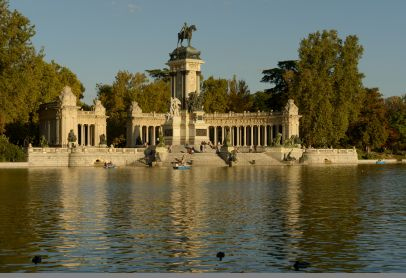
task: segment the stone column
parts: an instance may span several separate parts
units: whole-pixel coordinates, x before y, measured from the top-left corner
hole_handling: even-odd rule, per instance
[[[88,123],[87,128],[87,146],[90,146],[90,126]]]
[[[85,137],[84,130],[84,124],[81,124],[81,139],[80,146],[83,146],[84,144],[84,135]]]
[[[286,138],[285,139],[286,133],[286,128],[284,122],[282,125],[282,143],[284,143],[284,142]]]
[[[182,90],[181,105],[181,109],[184,110],[186,105],[185,106],[186,98],[186,71],[182,71]]]
[[[245,126],[245,135],[244,133],[245,137],[245,141],[244,139],[245,143],[245,146],[248,146],[248,126]]]
[[[56,118],[55,124],[56,140],[55,144],[58,145],[60,145],[61,147],[62,143],[61,141],[60,143],[60,139],[59,135],[60,133],[59,118]]]
[[[155,145],[156,143],[156,135],[155,126],[153,126],[152,129],[153,129],[152,132],[152,145]]]
[[[270,125],[270,137],[271,143],[272,145],[273,137],[273,125]]]
[[[234,144],[234,140],[233,139],[234,135],[232,131],[232,126],[229,126],[229,130],[230,136],[229,135],[230,139],[230,143],[232,147]]]
[[[217,145],[217,126],[214,126],[214,140],[213,144],[216,145]]]
[[[265,125],[264,140],[264,146],[267,146],[268,145],[267,138],[268,129],[268,125]]]
[[[144,143],[143,134],[143,127],[140,123],[139,129],[141,142],[143,144]]]
[[[237,128],[237,144],[235,145],[240,146],[240,126],[235,127]]]
[[[146,141],[148,145],[149,143],[149,126],[146,126]]]
[[[251,140],[250,144],[251,143],[250,145],[254,145],[254,140],[253,142],[254,136],[253,137],[254,133],[254,127],[253,129],[254,125],[251,125],[251,130],[250,128],[251,133],[250,136]]]
[[[196,91],[197,95],[200,95],[200,76],[201,72],[199,71],[197,71],[196,74]]]

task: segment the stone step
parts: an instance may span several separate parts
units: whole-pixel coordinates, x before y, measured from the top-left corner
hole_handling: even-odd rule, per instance
[[[200,165],[213,166],[223,166],[227,165],[225,163],[217,154],[213,153],[196,153],[192,154],[182,153],[169,153],[165,160],[163,163],[164,166],[172,166],[172,162],[176,162],[176,158],[180,160],[185,154],[185,160],[189,162],[190,161],[192,161],[192,165],[196,166]]]
[[[264,153],[238,153],[237,156],[237,162],[232,164],[236,166],[251,165],[267,166],[274,165],[283,165],[285,164],[269,156]]]

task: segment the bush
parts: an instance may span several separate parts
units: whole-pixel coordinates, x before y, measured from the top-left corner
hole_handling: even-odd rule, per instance
[[[24,152],[22,148],[9,142],[8,138],[4,135],[0,135],[0,161],[14,162],[18,162],[25,161],[26,157]]]

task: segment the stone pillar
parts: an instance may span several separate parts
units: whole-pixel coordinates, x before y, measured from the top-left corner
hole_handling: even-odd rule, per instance
[[[55,144],[58,145],[62,145],[60,141],[60,136],[59,138],[60,133],[59,118],[56,118],[55,124],[56,140]]]
[[[90,146],[91,144],[91,125],[88,124],[87,127],[88,132],[87,135],[88,140],[87,142],[87,146]]]
[[[264,140],[264,146],[267,146],[268,144],[267,140],[268,136],[267,138],[268,129],[268,125],[265,125]]]
[[[81,136],[81,146],[84,146],[85,144],[85,125],[83,124],[80,126],[82,127]]]
[[[213,144],[216,145],[217,145],[217,126],[214,126],[214,140]]]
[[[234,140],[233,139],[234,135],[232,131],[232,126],[227,127],[229,128],[229,131],[230,135],[229,135],[231,147],[232,146],[234,145]]]
[[[254,145],[254,140],[253,142],[254,136],[253,137],[254,132],[254,128],[253,127],[255,126],[251,125],[250,132],[251,130],[251,132],[250,136],[251,140],[250,144],[251,143],[250,145]]]
[[[156,135],[155,126],[153,126],[152,129],[152,145],[155,145],[156,143]]]
[[[262,129],[262,125],[258,125],[258,144],[256,145],[261,146],[262,146],[261,141],[263,133]]]
[[[139,128],[140,134],[141,143],[143,144],[144,143],[143,134],[143,126],[140,124]]]
[[[237,144],[235,145],[240,146],[240,126],[235,127],[237,128]]]
[[[147,124],[146,129],[147,132],[145,142],[147,142],[148,145],[149,143],[149,127]]]
[[[182,90],[181,105],[181,109],[184,110],[186,106],[185,104],[186,100],[186,71],[182,71]]]
[[[200,77],[201,73],[202,72],[198,71],[196,73],[196,91],[197,95],[200,95]]]
[[[286,138],[285,135],[286,137],[286,128],[284,122],[282,125],[282,142],[283,144]]]
[[[244,139],[246,140],[244,140],[245,142],[245,146],[248,146],[248,126],[245,126],[245,135],[244,133],[245,137]]]

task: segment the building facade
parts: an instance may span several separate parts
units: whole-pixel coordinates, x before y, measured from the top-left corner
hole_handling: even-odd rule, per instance
[[[72,130],[77,139],[75,143],[76,145],[85,146],[98,146],[101,144],[105,144],[106,132],[106,120],[105,109],[99,100],[97,100],[91,111],[82,111],[77,104],[77,98],[72,92],[70,87],[65,86],[57,100],[53,102],[42,104],[39,110],[40,136],[44,136],[50,146],[55,146],[64,147],[68,146],[68,138],[69,134]]]

